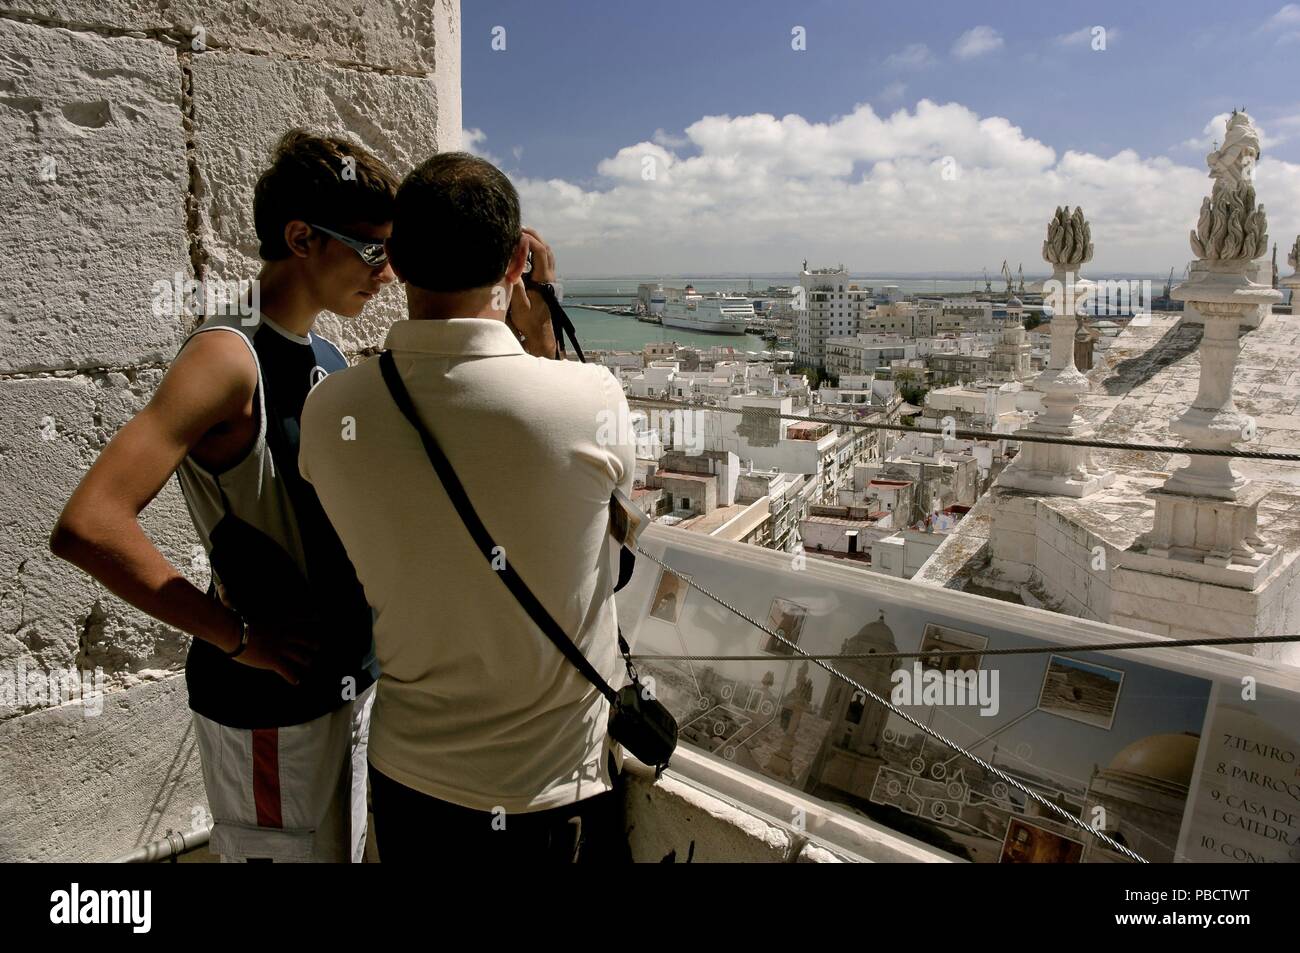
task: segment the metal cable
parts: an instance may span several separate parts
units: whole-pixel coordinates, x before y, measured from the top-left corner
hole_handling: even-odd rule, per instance
[[[1149,863],[1146,859],[1104,833],[1089,826],[1063,809],[1030,789],[1005,772],[920,722],[881,696],[817,658],[806,653],[796,645],[698,584],[692,579],[683,575],[637,545],[636,551],[731,612],[814,663],[834,677],[840,679],[950,749],[960,754],[1073,825],[1096,837],[1118,852],[1140,863]]]
[[[969,656],[997,656],[1027,654],[1044,654],[1061,652],[1112,651],[1197,646],[1208,646],[1300,642],[1300,635],[1265,637],[1215,637],[1209,638],[1086,644],[1063,647],[1059,646],[971,649],[873,653],[827,654],[804,654],[805,658],[812,660],[872,660]],[[633,654],[634,659],[652,661],[794,661],[768,655],[677,655]]]
[[[732,408],[692,404],[686,402],[649,398],[627,397],[629,404],[690,410],[704,410],[735,414],[774,417],[781,419],[881,430],[908,432],[941,436],[947,439],[996,440],[1065,445],[1110,450],[1228,457],[1291,462],[1300,462],[1300,453],[1283,453],[1152,444],[1134,444],[1111,441],[1070,439],[1024,432],[1004,433],[963,429],[948,431],[938,428],[845,419],[833,417],[784,414],[773,408],[759,407]]]

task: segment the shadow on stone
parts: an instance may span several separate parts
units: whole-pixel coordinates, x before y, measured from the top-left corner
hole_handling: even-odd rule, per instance
[[[1165,368],[1184,359],[1198,350],[1202,335],[1202,326],[1189,326],[1180,321],[1167,331],[1159,341],[1135,357],[1119,362],[1098,385],[1108,396],[1121,396],[1150,380]]]

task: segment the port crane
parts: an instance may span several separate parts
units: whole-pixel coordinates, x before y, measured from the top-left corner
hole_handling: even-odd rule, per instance
[[[1005,259],[1002,264],[1001,271],[1006,283],[1006,293],[1009,295],[1013,293],[1013,280],[1006,261]]]

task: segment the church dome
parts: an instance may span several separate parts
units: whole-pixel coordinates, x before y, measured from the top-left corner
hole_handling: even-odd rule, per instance
[[[1106,770],[1167,782],[1184,787],[1189,787],[1200,738],[1190,733],[1152,735],[1129,744],[1114,757]]]
[[[896,652],[897,648],[893,631],[884,621],[884,614],[881,610],[878,619],[863,626],[858,633],[846,641],[844,650],[845,654],[867,653],[872,651],[883,652]]]
[[[1023,302],[1017,297],[1013,296],[1007,301],[1006,305],[1009,310],[1019,310],[1023,308]]]

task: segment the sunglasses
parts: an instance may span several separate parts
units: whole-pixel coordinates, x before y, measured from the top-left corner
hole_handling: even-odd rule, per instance
[[[351,248],[368,266],[377,267],[383,265],[387,262],[388,258],[383,242],[378,242],[354,239],[322,226],[311,224],[311,227],[341,242]]]

